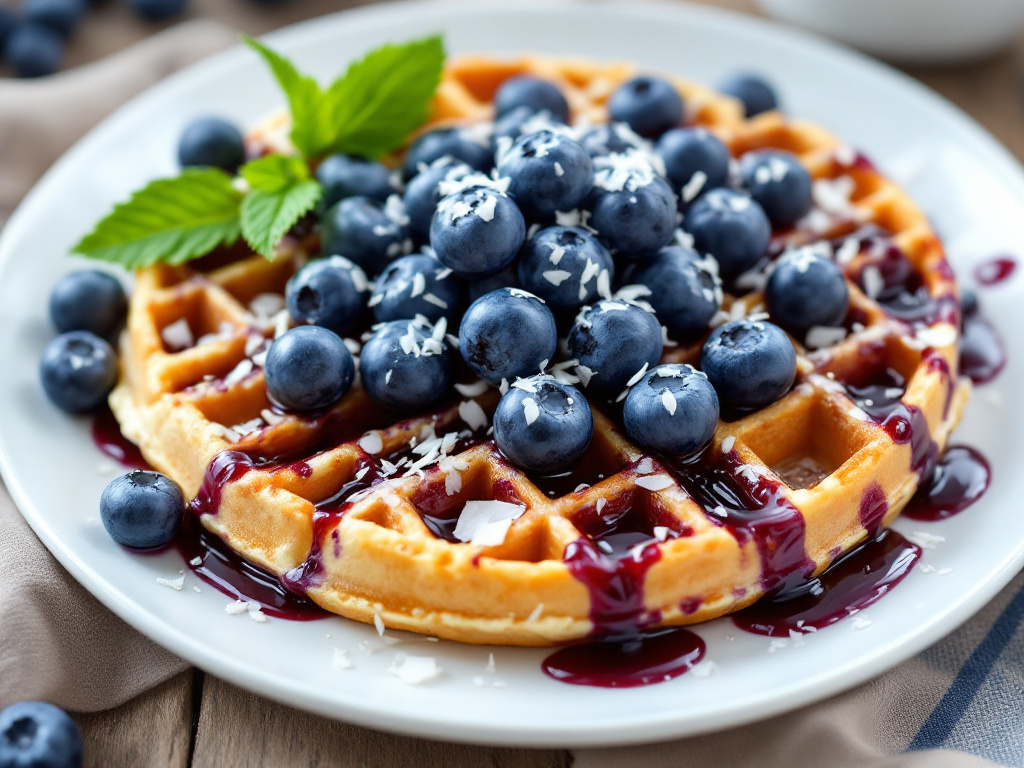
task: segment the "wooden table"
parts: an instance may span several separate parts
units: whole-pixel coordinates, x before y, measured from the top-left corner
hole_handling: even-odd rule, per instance
[[[190,670],[113,711],[76,716],[86,741],[86,765],[108,768],[240,768],[244,766],[273,766],[277,768],[324,766],[388,768],[415,764],[418,768],[488,766],[507,768],[561,768],[571,765],[571,756],[566,751],[488,748],[449,744],[392,735],[324,719],[260,698],[197,670]],[[911,69],[907,71],[960,106],[991,131],[1020,158],[1024,158],[1024,80],[1021,76],[1024,38],[1015,49],[986,62],[954,69]],[[326,9],[324,5],[297,1],[277,12],[226,0],[199,0],[197,13],[225,20],[251,32],[259,32]],[[116,40],[123,41],[135,24],[123,9],[109,4],[89,21],[69,55],[73,64],[110,52]],[[697,0],[701,2],[756,14],[752,0]]]

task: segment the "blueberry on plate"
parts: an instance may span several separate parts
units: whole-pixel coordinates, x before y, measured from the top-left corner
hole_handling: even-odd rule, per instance
[[[623,417],[625,428],[631,439],[644,449],[679,458],[689,457],[704,449],[712,441],[719,418],[719,399],[707,376],[689,365],[665,364],[652,369],[631,388],[623,406]]]
[[[556,225],[542,229],[524,244],[519,260],[518,273],[520,284],[528,291],[537,295],[557,312],[574,312],[583,305],[592,303],[602,296],[609,296],[611,281],[614,276],[614,262],[609,252],[594,234],[583,228]]]
[[[316,177],[324,189],[323,204],[325,208],[346,197],[364,196],[383,202],[396,191],[392,185],[388,169],[381,164],[361,157],[341,154],[328,156],[316,169]]]
[[[165,475],[154,471],[134,470],[111,481],[104,490],[100,502],[100,517],[105,529],[114,541],[121,545],[138,549],[151,549],[168,544],[175,536],[182,521],[184,509],[184,501],[182,492],[178,485]]]
[[[623,390],[631,378],[645,366],[656,366],[661,356],[663,347],[661,326],[654,314],[635,304],[617,300],[604,300],[581,311],[568,335],[567,346],[570,357],[577,359],[583,372],[580,379],[587,392],[606,397],[614,396]]]
[[[740,411],[755,410],[771,404],[787,393],[793,385],[796,368],[796,355],[791,341],[779,327],[766,321],[743,319],[724,324],[715,330],[704,345],[701,354],[701,368],[717,392],[721,402],[726,407]]]
[[[717,264],[709,257],[702,257],[694,251],[677,245],[672,245],[660,250],[651,260],[638,265],[628,274],[628,283],[645,287],[647,292],[637,293],[636,297],[649,304],[672,338],[678,341],[687,341],[704,332],[721,305],[723,298],[722,286],[716,272]]]
[[[440,199],[445,196],[441,190],[442,183],[457,181],[474,172],[469,165],[444,157],[425,168],[407,183],[403,196],[403,201],[409,221],[409,232],[417,243],[425,243],[429,241],[430,225]]]
[[[612,154],[623,154],[632,150],[645,151],[649,150],[649,144],[625,123],[601,123],[592,126],[584,131],[580,136],[578,141],[592,158],[602,157]]]
[[[461,354],[468,366],[481,378],[494,384],[536,374],[554,358],[559,343],[555,320],[551,311],[540,298],[526,291],[515,288],[502,288],[486,294],[473,302],[463,317],[459,331],[459,345]]]
[[[416,411],[434,403],[448,391],[451,378],[449,351],[440,326],[433,328],[427,323],[420,320],[401,320],[385,324],[364,344],[360,358],[360,373],[363,386],[369,397],[380,406],[399,411]]]
[[[963,318],[970,317],[978,313],[980,307],[980,303],[976,292],[969,289],[960,289],[960,301],[961,315]]]
[[[326,328],[313,325],[293,327],[274,341],[266,358],[265,375],[267,391],[272,398],[286,410],[304,412],[321,410],[329,407],[341,400],[351,387],[355,376],[355,365],[353,357],[341,337]]]
[[[534,471],[553,471],[571,466],[581,458],[591,443],[594,427],[593,417],[584,395],[573,386],[558,382],[549,376],[539,375],[517,381],[500,400],[494,415],[494,438],[498,448],[512,463],[524,469]]]
[[[80,270],[68,274],[59,280],[51,292],[49,304],[50,319],[59,333],[77,330],[88,331],[102,337],[109,337],[124,321],[127,309],[127,299],[121,283],[109,274],[94,270]]]
[[[696,249],[715,258],[719,265],[720,276],[728,282],[756,265],[767,252],[771,236],[771,223],[761,206],[746,195],[724,188],[711,190],[697,199],[687,211],[684,224],[686,231],[693,236]]]
[[[178,147],[178,160],[181,167],[199,166],[215,167],[234,173],[245,160],[245,148],[242,134],[236,126],[222,119],[214,117],[205,117],[194,120],[186,127],[181,136]]]
[[[3,49],[4,59],[17,76],[25,78],[45,76],[56,72],[62,64],[65,53],[65,43],[60,34],[45,26],[30,22],[20,22],[8,35]]]
[[[516,76],[508,79],[499,87],[494,97],[495,117],[499,118],[518,108],[525,107],[534,112],[547,111],[562,123],[567,123],[569,118],[569,106],[564,96],[557,86],[547,80],[530,76]]]
[[[652,76],[639,76],[619,86],[611,95],[608,102],[608,109],[612,122],[626,122],[634,132],[646,138],[656,139],[667,130],[680,124],[684,116],[684,102],[675,87],[664,79]]]
[[[401,257],[392,263],[376,278],[374,291],[369,302],[377,322],[387,322],[404,319],[412,319],[420,314],[433,323],[443,317],[452,319],[461,308],[464,290],[463,282],[453,274],[452,269],[444,266],[429,252]]]
[[[575,209],[583,200],[593,185],[594,173],[590,157],[581,145],[564,135],[546,129],[518,137],[509,149],[500,155],[497,169],[500,176],[510,179],[508,192],[525,216],[537,220],[549,219],[557,211],[569,211]]]
[[[63,710],[49,703],[37,701],[22,701],[8,706],[0,711],[0,766],[7,768],[80,768],[82,761],[83,743],[81,735],[74,721]]]
[[[719,86],[719,91],[724,94],[732,96],[740,100],[743,104],[746,117],[751,117],[778,108],[778,100],[773,88],[767,81],[758,75],[751,73],[737,73],[723,81]]]
[[[675,128],[664,133],[657,143],[657,151],[664,163],[667,177],[673,188],[680,195],[680,202],[683,207],[687,206],[702,193],[714,188],[725,186],[728,182],[731,157],[729,150],[720,140],[703,128]]]
[[[834,262],[815,253],[810,246],[786,252],[778,261],[766,285],[765,297],[769,313],[773,321],[790,333],[802,340],[811,328],[817,326],[839,326],[845,317],[848,303],[848,288],[842,272]]]
[[[511,198],[496,189],[485,186],[471,186],[442,199],[438,205],[430,226],[430,244],[441,264],[453,269],[457,275],[471,279],[478,279],[497,274],[511,264],[523,243],[526,235],[526,225],[522,214]]]
[[[753,199],[760,204],[774,227],[778,229],[788,229],[809,211],[812,205],[812,181],[810,175],[793,154],[782,151],[758,151],[745,154],[740,160],[739,169],[743,183]]]
[[[8,36],[18,23],[18,17],[13,10],[4,6],[0,6],[0,51],[2,51]]]
[[[631,153],[626,155],[611,155],[598,161],[593,192],[588,202],[592,215],[589,222],[616,255],[631,261],[642,260],[670,242],[677,224],[677,198],[667,182],[648,166],[644,168],[642,158],[637,154]]]
[[[496,152],[505,146],[504,142],[510,144],[522,135],[532,133],[539,130],[566,131],[567,126],[563,122],[546,110],[536,111],[526,107],[516,107],[495,120],[492,138],[492,144]]]
[[[288,280],[285,290],[285,300],[291,318],[297,323],[306,323],[324,327],[340,335],[348,334],[362,318],[369,298],[370,284],[363,270],[351,261],[341,256],[332,256],[308,262]]]
[[[72,33],[84,14],[86,7],[84,0],[24,0],[22,7],[22,17],[25,21],[40,24],[49,28],[66,38]]]
[[[514,262],[501,272],[493,276],[470,282],[468,286],[468,301],[473,302],[486,294],[501,288],[520,288],[517,266]]]
[[[446,156],[470,166],[476,171],[487,172],[493,167],[494,160],[490,132],[486,125],[478,127],[462,128],[439,128],[422,135],[415,140],[408,151],[403,167],[403,176],[407,181],[439,159]]]
[[[130,7],[144,20],[154,22],[166,20],[182,14],[188,6],[188,0],[129,0]]]
[[[322,225],[321,240],[321,252],[324,256],[341,255],[356,263],[370,276],[375,276],[392,260],[408,252],[412,248],[405,221],[404,211],[394,211],[390,205],[364,196],[344,198],[326,211]]]
[[[68,413],[79,414],[94,411],[103,404],[116,383],[118,376],[118,362],[115,352],[109,343],[95,334],[85,331],[72,331],[58,336],[49,342],[43,353],[40,366],[41,381],[45,392],[53,403]]]

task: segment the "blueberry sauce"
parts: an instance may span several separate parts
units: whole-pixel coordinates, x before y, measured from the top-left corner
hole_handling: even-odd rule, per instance
[[[130,469],[152,470],[151,466],[146,461],[138,447],[122,435],[118,422],[108,407],[104,408],[96,414],[92,423],[91,434],[94,443],[100,451],[120,464]]]
[[[993,258],[978,265],[974,271],[974,276],[979,285],[987,287],[994,286],[1009,280],[1016,271],[1017,265],[1016,260],[1010,257],[1003,256]]]
[[[222,494],[225,486],[238,480],[254,468],[256,462],[247,454],[239,451],[227,450],[217,454],[207,468],[196,497],[189,503],[189,507],[196,515],[215,514],[219,512]]]
[[[949,446],[926,481],[922,483],[917,492],[905,509],[903,515],[912,519],[924,521],[938,521],[955,515],[972,505],[984,494],[990,483],[991,471],[987,460],[974,449],[964,446]]]
[[[984,384],[992,381],[1001,373],[1006,364],[1006,354],[1004,345],[998,333],[988,320],[976,311],[966,315],[963,319],[960,354],[960,372],[969,378],[976,384]]]
[[[861,499],[859,510],[859,519],[869,536],[874,536],[880,529],[885,516],[889,509],[887,499],[883,489],[877,483],[872,482],[865,491]]]

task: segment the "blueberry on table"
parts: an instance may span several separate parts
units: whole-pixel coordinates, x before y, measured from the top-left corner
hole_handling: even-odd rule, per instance
[[[593,417],[584,395],[573,386],[561,383],[548,376],[539,375],[517,381],[502,397],[494,414],[494,439],[502,454],[514,464],[524,469],[534,471],[554,471],[571,466],[581,458],[591,443],[594,427]]]
[[[470,166],[476,171],[487,172],[493,167],[494,159],[489,132],[485,133],[481,128],[449,128],[435,129],[418,137],[409,148],[403,167],[403,178],[408,180],[439,159],[446,156]]]
[[[766,286],[765,295],[768,311],[773,321],[790,333],[802,339],[810,329],[816,326],[839,326],[846,315],[848,300],[848,288],[842,272],[834,262],[817,254],[809,246],[790,251],[779,258]]]
[[[245,162],[245,148],[242,134],[236,126],[225,120],[215,117],[204,117],[192,121],[184,130],[179,141],[178,150],[178,162],[183,167],[215,167],[233,173]]]
[[[525,239],[526,227],[523,215],[512,199],[498,190],[485,186],[472,186],[441,199],[430,226],[430,243],[439,261],[460,276],[471,279],[479,279],[499,273],[512,263]]]
[[[719,399],[707,376],[689,365],[665,364],[654,368],[632,387],[624,403],[623,414],[624,425],[631,439],[644,449],[679,458],[689,457],[704,449],[713,438],[719,417]]]
[[[25,0],[22,4],[22,17],[25,21],[40,24],[49,28],[66,38],[72,33],[87,9],[84,0]]]
[[[578,360],[581,367],[585,368],[581,381],[587,392],[606,397],[615,396],[624,389],[631,378],[646,366],[656,366],[661,356],[663,347],[661,326],[654,314],[635,304],[616,300],[605,300],[582,310],[570,330],[567,343],[569,356]]]
[[[189,0],[129,0],[129,4],[133,11],[146,21],[163,21],[178,16],[186,10]]]
[[[324,327],[340,335],[348,334],[362,318],[370,295],[370,284],[363,270],[350,260],[340,256],[332,256],[308,262],[287,281],[285,292],[285,300],[291,318],[297,323],[306,323]]]
[[[760,204],[774,227],[778,229],[789,229],[812,208],[812,181],[810,175],[793,154],[783,151],[757,151],[745,154],[740,161],[739,168],[742,181],[754,200]]]
[[[75,723],[63,710],[49,703],[37,701],[24,701],[9,705],[0,711],[0,765],[4,768],[81,768],[83,744],[81,735]]]
[[[182,521],[184,510],[184,499],[180,487],[166,476],[158,472],[143,470],[134,470],[111,481],[104,490],[100,502],[100,517],[105,529],[114,541],[124,546],[139,549],[152,549],[166,545],[175,537]]]
[[[630,261],[642,260],[670,242],[677,224],[677,198],[667,182],[650,168],[635,165],[636,155],[611,155],[603,159],[610,164],[604,168],[599,160],[593,192],[588,203],[592,215],[588,223],[595,229],[616,255]]]
[[[664,163],[667,178],[680,198],[681,205],[685,208],[701,194],[711,189],[724,186],[728,183],[731,155],[728,148],[720,140],[703,128],[675,128],[662,135],[657,144],[657,151]]]
[[[439,202],[442,197],[441,186],[443,182],[454,182],[472,173],[473,169],[466,164],[446,157],[434,162],[408,181],[403,196],[403,201],[409,221],[408,227],[410,234],[416,242],[421,244],[429,241],[430,225]]]
[[[538,373],[543,365],[553,361],[557,349],[558,339],[555,319],[551,311],[540,298],[529,292],[515,288],[501,288],[482,296],[471,304],[463,317],[459,331],[459,346],[463,359],[479,377],[494,384],[499,384],[503,379],[509,382]]]
[[[771,223],[760,205],[744,194],[723,188],[710,190],[691,205],[686,214],[684,228],[693,236],[696,249],[702,253],[709,254],[718,262],[720,275],[724,280],[729,281],[753,267],[765,256],[771,239]]]
[[[404,218],[404,211],[394,212],[392,208],[377,200],[362,196],[344,198],[326,211],[322,224],[321,239],[321,252],[324,256],[341,255],[356,263],[370,276],[375,276],[392,260],[408,252],[412,246]]]
[[[451,377],[449,351],[443,334],[428,324],[417,320],[404,320],[386,323],[364,344],[360,357],[360,373],[363,386],[370,398],[380,406],[399,411],[415,411],[433,404],[448,391]]]
[[[601,295],[608,296],[614,272],[614,262],[609,252],[593,233],[580,227],[568,227],[556,225],[539,231],[523,246],[518,265],[519,282],[524,288],[540,297],[554,310],[560,312],[575,312],[580,306],[595,302]]]
[[[638,135],[651,139],[656,139],[667,130],[680,124],[684,116],[684,102],[675,87],[664,79],[652,76],[639,76],[620,85],[611,95],[608,102],[609,114],[613,122],[626,122]]]
[[[387,322],[404,319],[412,319],[420,314],[432,323],[443,317],[453,319],[462,306],[464,289],[463,281],[455,275],[451,269],[442,265],[430,252],[403,256],[390,264],[376,279],[374,291],[369,302],[376,322]]]
[[[771,404],[787,393],[793,385],[796,369],[796,355],[791,341],[779,327],[766,321],[744,319],[724,324],[715,330],[704,345],[701,354],[701,368],[715,389],[722,404],[736,410],[755,410]]]
[[[499,118],[518,108],[526,107],[534,112],[547,111],[560,122],[567,123],[569,118],[569,106],[564,96],[557,86],[547,80],[530,76],[515,76],[505,81],[498,89],[494,97],[495,117]]]
[[[290,329],[274,341],[266,358],[265,377],[267,390],[272,399],[289,411],[307,412],[325,409],[340,401],[351,387],[355,376],[355,364],[351,353],[341,338],[335,332],[319,326],[307,325]]]
[[[690,340],[706,330],[712,318],[720,308],[723,298],[722,286],[716,272],[717,266],[711,257],[702,257],[693,250],[674,245],[662,249],[650,260],[636,266],[628,275],[627,283],[644,286],[648,292],[637,294],[638,298],[651,305],[660,321],[674,340],[681,341]]]
[[[508,192],[526,217],[536,220],[550,219],[556,211],[570,211],[578,206],[590,190],[594,181],[594,171],[590,157],[581,145],[564,135],[546,129],[519,137],[509,149],[500,154],[497,170],[500,176],[510,179]]]
[[[119,281],[109,274],[94,270],[80,270],[68,274],[59,280],[51,292],[49,303],[50,318],[59,333],[78,330],[89,331],[101,337],[109,337],[124,321],[127,310],[127,298]]]
[[[635,132],[625,123],[601,123],[592,126],[580,134],[578,141],[592,158],[603,157],[613,154],[623,154],[633,150],[646,150],[648,146],[646,141]]]
[[[323,204],[325,208],[347,197],[362,196],[385,202],[390,195],[397,192],[391,183],[389,170],[381,164],[360,157],[341,154],[328,156],[316,169],[316,177],[324,189]]]
[[[60,34],[45,26],[31,22],[21,22],[8,34],[3,50],[5,61],[19,77],[27,78],[44,76],[56,72],[63,62],[65,51],[65,43]]]
[[[745,116],[749,118],[770,110],[777,109],[779,102],[772,86],[764,79],[758,75],[750,73],[738,73],[726,79],[720,84],[718,89],[721,93],[735,97],[743,103]]]
[[[61,335],[51,340],[44,350],[40,366],[41,381],[46,394],[53,403],[68,413],[79,414],[91,412],[103,404],[116,383],[118,376],[118,362],[115,352],[109,343],[95,334],[85,331],[73,331]]]

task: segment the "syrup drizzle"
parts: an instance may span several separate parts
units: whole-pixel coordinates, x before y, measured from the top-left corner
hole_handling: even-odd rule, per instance
[[[989,287],[1000,284],[1011,278],[1016,271],[1017,263],[1012,257],[1004,256],[999,256],[977,265],[974,271],[974,276],[979,285]]]
[[[905,509],[903,515],[912,519],[931,522],[945,519],[959,513],[972,505],[983,496],[990,484],[991,472],[988,462],[977,450],[965,446],[949,446],[926,481],[922,483],[917,492]]]
[[[153,470],[137,446],[122,435],[119,424],[108,406],[104,406],[94,417],[91,428],[91,435],[94,443],[100,451],[120,464],[130,469]]]
[[[960,355],[960,372],[969,378],[976,384],[984,384],[992,381],[1001,373],[1006,364],[1006,354],[1004,345],[998,333],[988,320],[976,310],[966,314],[963,319]]]

